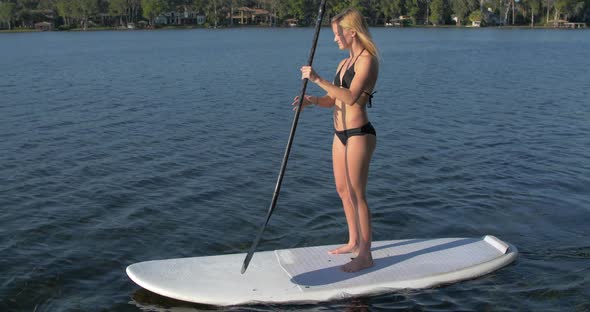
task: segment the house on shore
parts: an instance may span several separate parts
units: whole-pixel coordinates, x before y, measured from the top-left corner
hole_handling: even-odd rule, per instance
[[[385,20],[384,25],[384,26],[391,27],[391,26],[402,27],[411,23],[412,21],[412,17],[410,16],[403,16],[403,15],[396,18],[389,20]]]
[[[486,26],[504,26],[505,24],[504,20],[498,15],[494,13],[494,10],[488,6],[487,10],[483,11],[483,22],[484,22]]]
[[[37,22],[39,23],[35,23],[34,26],[37,31],[52,31],[53,29],[53,23],[47,22]]]
[[[269,12],[268,10],[257,8],[240,7],[234,9],[233,14],[228,13],[227,18],[229,19],[231,18],[233,24],[246,25],[274,25],[277,19],[276,14]]]
[[[553,24],[553,27],[556,28],[569,28],[573,29],[580,28],[586,28],[586,23],[580,23],[570,22],[566,20],[558,19],[560,20],[555,20],[549,21],[549,24]]]
[[[154,23],[158,25],[203,25],[206,20],[205,16],[195,11],[189,10],[184,6],[181,10],[169,11],[161,14],[154,19]]]
[[[285,25],[286,25],[290,27],[294,27],[298,26],[298,20],[294,18],[290,18],[285,20]]]

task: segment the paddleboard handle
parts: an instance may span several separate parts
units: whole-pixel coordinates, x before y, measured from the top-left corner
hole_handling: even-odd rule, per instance
[[[502,241],[496,237],[491,235],[486,235],[483,240],[497,249],[503,254],[505,254],[509,249],[509,245]]]
[[[242,266],[241,273],[244,274],[247,269],[250,262],[263,234],[265,229],[276,206],[276,203],[279,195],[282,182],[286,168],[298,121],[300,114],[308,81],[308,79],[304,79],[302,85],[299,101],[295,114],[286,148],[279,174],[269,209],[267,213],[266,219],[247,254]],[[326,5],[326,0],[322,0],[319,8],[312,45],[307,64],[308,66],[312,65],[315,52]]]

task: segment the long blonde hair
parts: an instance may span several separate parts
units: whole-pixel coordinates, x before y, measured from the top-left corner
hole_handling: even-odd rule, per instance
[[[364,18],[361,13],[357,10],[353,8],[348,8],[341,13],[337,15],[332,18],[331,23],[336,23],[344,29],[351,30],[355,31],[360,41],[362,46],[372,55],[378,58],[378,51],[376,46],[369,31],[368,26]]]

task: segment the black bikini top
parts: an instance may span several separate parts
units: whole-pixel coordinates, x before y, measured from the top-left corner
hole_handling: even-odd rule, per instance
[[[340,79],[341,71],[344,66],[350,63],[345,61],[339,69],[335,77],[334,76],[334,80],[333,84],[339,87],[342,87],[347,89],[351,87],[350,86],[355,75],[354,66],[354,65],[359,56],[364,52],[364,48],[357,56],[351,66],[348,67],[345,72],[342,78],[342,82]]]
[[[353,79],[355,75],[354,66],[358,58],[362,53],[366,49],[363,49],[357,56],[351,66],[347,68],[342,78],[342,82],[340,79],[341,69],[349,62],[345,62],[339,69],[334,79],[333,84],[336,86],[344,88],[349,89]],[[368,95],[369,99],[369,104],[368,102],[367,107],[372,107],[372,101],[373,95],[376,91],[372,93],[367,92],[363,91],[364,94]]]

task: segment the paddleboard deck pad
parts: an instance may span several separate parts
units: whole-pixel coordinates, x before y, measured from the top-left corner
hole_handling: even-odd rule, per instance
[[[140,286],[157,294],[184,301],[222,306],[255,303],[259,302],[270,303],[314,302],[385,293],[400,289],[412,289],[427,288],[482,276],[509,264],[516,259],[518,252],[516,247],[490,235],[480,238],[451,238],[380,241],[372,243],[373,267],[353,273],[342,272],[340,267],[350,261],[351,254],[332,255],[327,252],[340,245],[298,248],[256,252],[247,271],[242,275],[240,271],[245,254],[235,254],[148,261],[129,265],[126,271],[129,277]]]

